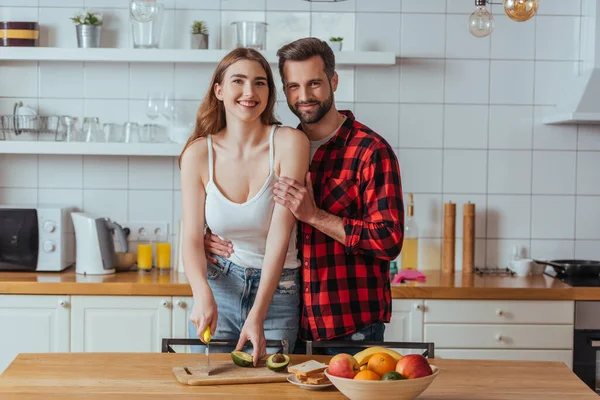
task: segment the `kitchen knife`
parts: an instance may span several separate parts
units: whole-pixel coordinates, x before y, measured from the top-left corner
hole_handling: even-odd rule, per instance
[[[206,344],[205,347],[205,353],[207,360],[207,367],[206,374],[209,375],[211,370],[210,365],[210,343],[211,337],[210,326],[207,326],[203,334],[203,339]]]

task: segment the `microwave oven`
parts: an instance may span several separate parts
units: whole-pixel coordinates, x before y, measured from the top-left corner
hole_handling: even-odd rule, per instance
[[[76,209],[63,207],[32,208],[7,206],[0,206],[0,271],[30,271],[34,272],[49,271],[62,271],[75,263],[75,234],[70,215]]]

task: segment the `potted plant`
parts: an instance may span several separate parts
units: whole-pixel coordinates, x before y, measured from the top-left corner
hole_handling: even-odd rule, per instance
[[[207,25],[205,21],[194,21],[192,28],[192,39],[191,41],[192,49],[208,49],[208,41],[209,37]]]
[[[70,19],[76,24],[77,40],[79,48],[96,48],[100,47],[101,27],[103,22],[101,14],[87,11],[83,11]]]
[[[342,49],[342,47],[343,37],[331,37],[329,40],[329,44],[333,51],[341,51]]]

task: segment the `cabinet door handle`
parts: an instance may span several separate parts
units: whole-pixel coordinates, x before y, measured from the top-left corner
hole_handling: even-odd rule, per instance
[[[176,306],[182,308],[186,308],[186,306],[187,306],[185,302],[181,300],[177,300],[175,303]]]
[[[495,338],[497,342],[501,342],[503,339],[502,335],[501,334],[497,334],[496,333]]]
[[[62,299],[58,301],[58,305],[61,307],[67,307],[69,304],[67,300]]]
[[[418,304],[414,304],[416,305],[414,306],[416,310],[422,310],[423,308],[421,304],[417,303]]]
[[[162,300],[161,303],[162,306],[166,308],[170,306],[170,302],[166,300]]]

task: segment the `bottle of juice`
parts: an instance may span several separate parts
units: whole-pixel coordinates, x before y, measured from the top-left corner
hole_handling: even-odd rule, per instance
[[[404,270],[414,270],[418,269],[418,227],[414,215],[414,208],[413,195],[411,192],[408,196],[408,204],[405,222],[403,245],[401,253],[401,259],[402,263],[401,268]]]

